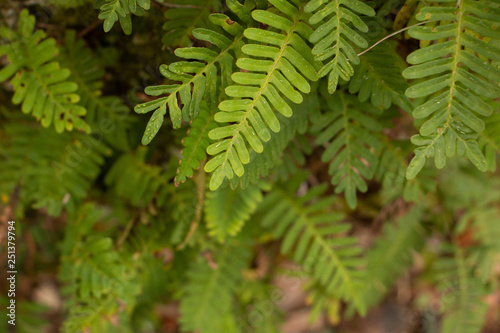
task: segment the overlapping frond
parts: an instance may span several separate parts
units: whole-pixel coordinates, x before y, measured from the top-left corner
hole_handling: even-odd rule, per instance
[[[420,134],[412,136],[412,142],[419,147],[415,149],[415,155],[407,170],[407,178],[414,178],[423,167],[427,158],[434,157],[436,168],[444,168],[447,158],[455,155],[466,156],[480,171],[486,171],[487,163],[477,144],[477,135],[485,129],[484,121],[480,117],[490,115],[493,110],[487,101],[500,96],[500,69],[491,63],[500,60],[500,48],[493,43],[500,38],[500,33],[497,28],[500,20],[500,12],[496,3],[487,1],[474,1],[470,0],[456,1],[428,1],[439,6],[424,6],[416,16],[420,20],[434,20],[426,26],[413,27],[409,31],[410,36],[425,41],[432,41],[429,45],[413,52],[406,60],[412,65],[402,73],[407,78],[416,80],[406,92],[409,98],[425,98],[424,102],[413,111],[414,118],[426,120],[419,129]]]
[[[217,127],[217,124],[214,119],[215,109],[214,107],[210,112],[205,103],[202,103],[199,116],[195,119],[191,121],[189,129],[186,136],[182,140],[183,148],[181,152],[181,157],[174,182],[177,184],[184,182],[188,178],[193,176],[193,172],[200,167],[200,162],[202,161],[207,157],[206,150],[210,143],[208,136],[209,131]]]
[[[335,91],[340,80],[348,81],[354,74],[354,66],[360,63],[355,47],[364,48],[368,47],[368,42],[359,32],[367,33],[369,29],[365,22],[362,19],[363,16],[374,16],[375,12],[373,8],[366,4],[358,0],[310,0],[305,8],[306,12],[314,13],[310,18],[309,23],[314,26],[318,26],[311,35],[309,39],[315,45],[312,52],[316,60],[321,61],[326,61],[318,73],[320,77],[328,75],[328,90],[331,94]]]
[[[496,113],[485,119],[485,129],[479,136],[478,142],[479,146],[485,157],[488,170],[492,171],[496,171],[496,163],[497,157],[500,152],[500,113]]]
[[[245,245],[234,239],[221,248],[214,256],[214,262],[210,264],[205,260],[200,260],[192,265],[187,274],[188,280],[183,289],[183,297],[180,304],[181,314],[180,321],[183,331],[196,331],[203,333],[223,332],[232,333],[238,332],[237,324],[233,315],[233,295],[241,279],[241,272],[247,265],[250,253]]]
[[[146,10],[149,10],[151,5],[151,0],[96,0],[93,7],[100,10],[99,19],[104,20],[103,27],[105,32],[109,31],[118,20],[125,34],[130,35],[132,32],[131,14],[138,16],[144,15]]]
[[[45,208],[50,215],[59,216],[64,207],[75,209],[86,196],[91,184],[101,171],[101,166],[104,162],[104,156],[110,152],[106,145],[92,137],[79,133],[57,133],[51,128],[41,128],[35,123],[17,120],[17,122],[11,121],[0,130],[6,139],[0,148],[0,181],[0,191],[4,194],[10,194],[17,186],[21,186],[21,197],[24,204],[31,205],[35,208]]]
[[[307,17],[304,12],[305,3],[298,0],[272,0],[268,2],[275,7],[267,10],[254,10],[251,15],[256,21],[275,29],[279,32],[257,28],[247,28],[243,34],[251,41],[242,47],[242,52],[249,57],[240,58],[235,64],[242,70],[233,74],[232,78],[237,84],[226,87],[226,94],[234,99],[222,101],[219,105],[220,112],[215,115],[216,121],[225,125],[211,131],[208,136],[216,142],[207,148],[207,152],[214,156],[205,166],[206,172],[213,172],[210,182],[210,188],[215,191],[226,178],[231,179],[236,175],[240,178],[244,173],[244,164],[248,164],[250,160],[249,148],[260,154],[264,148],[262,143],[270,140],[271,135],[268,128],[275,133],[280,131],[281,127],[278,119],[274,113],[274,109],[286,117],[292,116],[292,110],[285,99],[297,104],[303,101],[301,93],[309,93],[311,89],[309,82],[317,80],[317,69],[319,64],[313,60],[310,47],[306,43],[313,30],[302,21]]]
[[[165,31],[162,41],[167,47],[186,47],[191,45],[191,38],[193,35],[193,30],[196,28],[212,28],[212,24],[209,19],[210,12],[219,12],[221,3],[217,0],[175,0],[170,2],[178,6],[169,9],[163,14],[167,20],[162,27]]]
[[[315,120],[312,129],[313,133],[317,133],[315,143],[321,145],[325,145],[325,150],[322,155],[322,161],[330,163],[329,172],[332,176],[331,183],[336,186],[335,193],[344,192],[347,203],[353,209],[357,206],[356,191],[366,192],[368,188],[365,182],[373,177],[378,163],[376,151],[380,146],[380,142],[376,136],[372,135],[369,131],[380,131],[382,127],[373,116],[378,114],[382,111],[367,103],[360,103],[356,97],[340,91],[330,95],[322,88],[324,98],[328,108],[321,117]]]
[[[334,196],[322,196],[327,186],[321,186],[310,188],[304,196],[300,197],[294,195],[300,183],[297,178],[283,187],[275,187],[270,193],[265,196],[263,203],[259,206],[259,211],[262,215],[262,224],[273,229],[276,238],[282,238],[281,251],[291,256],[293,260],[302,266],[312,279],[324,287],[327,293],[352,304],[360,313],[364,313],[366,308],[360,293],[363,276],[364,261],[362,255],[362,249],[358,245],[357,238],[346,235],[351,226],[341,222],[344,217],[342,213],[334,212],[331,208],[336,199]]]
[[[85,119],[95,134],[103,137],[107,144],[116,148],[123,150],[127,149],[129,145],[127,134],[127,129],[130,126],[129,109],[118,96],[102,96],[103,80],[105,73],[104,68],[97,58],[85,44],[83,40],[77,39],[76,32],[69,29],[66,33],[65,43],[61,50],[59,61],[67,68],[71,70],[72,78],[78,84],[78,88],[76,92],[80,97],[79,104],[87,109]]]
[[[0,56],[7,55],[8,64],[0,70],[0,82],[10,79],[10,83],[13,87],[15,92],[12,98],[13,104],[22,104],[21,111],[27,114],[31,113],[36,119],[41,121],[42,126],[47,127],[53,124],[57,132],[70,131],[74,128],[90,133],[90,127],[82,118],[86,113],[86,109],[77,103],[80,99],[79,95],[75,93],[79,87],[76,83],[68,80],[71,73],[68,69],[62,68],[55,58],[59,51],[54,38],[46,38],[45,32],[41,30],[34,31],[35,17],[29,14],[27,9],[21,11],[18,23],[18,31],[15,32],[3,26],[0,29],[0,37],[6,39],[7,43],[0,46]]]
[[[263,197],[260,187],[254,185],[250,185],[244,190],[240,188],[232,189],[228,186],[207,193],[207,197],[205,201],[205,219],[209,231],[209,235],[223,243],[228,236],[234,236],[241,231],[244,224],[256,210],[258,205],[262,201]]]
[[[383,42],[373,49],[361,56],[359,65],[354,67],[354,74],[349,83],[349,92],[353,94],[357,93],[359,100],[363,102],[370,100],[373,106],[387,109],[394,103],[410,114],[413,109],[412,103],[404,94],[408,85],[401,73],[403,69],[400,65],[402,60],[395,49],[395,45],[388,42]]]
[[[152,86],[146,88],[145,92],[152,96],[168,95],[135,106],[135,112],[140,113],[154,112],[147,126],[142,140],[142,144],[148,144],[155,136],[163,123],[165,114],[169,112],[174,128],[180,128],[182,119],[188,121],[197,117],[200,111],[201,104],[204,99],[210,111],[218,105],[220,91],[231,82],[230,76],[233,69],[233,53],[242,46],[244,27],[223,14],[212,14],[209,19],[215,24],[223,28],[226,32],[225,34],[206,29],[200,28],[193,30],[193,34],[197,39],[208,42],[218,49],[217,51],[208,48],[196,47],[179,48],[175,50],[175,54],[180,57],[191,61],[181,61],[168,65],[160,65],[160,72],[166,78],[173,81],[180,81],[180,84]],[[239,6],[237,14],[245,16],[245,7]],[[179,106],[179,99],[182,104],[182,110]]]

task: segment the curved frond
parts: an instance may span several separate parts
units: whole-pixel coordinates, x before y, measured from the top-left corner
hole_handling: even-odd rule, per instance
[[[273,227],[275,238],[282,238],[281,251],[286,254],[290,254],[294,261],[303,266],[304,270],[310,275],[312,279],[324,287],[327,293],[352,304],[362,315],[366,309],[360,293],[363,275],[362,268],[364,264],[361,247],[357,245],[357,238],[345,235],[351,226],[341,222],[345,215],[331,210],[331,206],[335,202],[336,198],[332,196],[323,197],[326,186],[319,186],[308,190],[307,194],[301,197],[296,197],[295,193],[300,182],[292,181],[285,187],[276,187],[266,196],[258,211],[262,214],[262,224],[267,227]]]
[[[373,8],[358,0],[310,0],[305,9],[306,12],[314,13],[310,18],[309,23],[314,26],[319,25],[314,31],[308,40],[315,44],[312,52],[316,60],[326,62],[318,73],[320,77],[328,75],[328,90],[331,94],[336,90],[340,79],[348,82],[354,74],[354,69],[353,65],[357,65],[360,61],[356,51],[355,46],[362,48],[368,47],[368,42],[359,32],[365,33],[368,32],[369,28],[359,15],[368,16],[374,16],[375,12]]]
[[[220,91],[218,83],[219,77],[223,88],[231,82],[230,76],[233,69],[233,54],[242,44],[244,28],[236,22],[230,20],[228,16],[221,14],[212,14],[209,19],[215,24],[222,27],[226,31],[226,35],[214,31],[200,28],[193,30],[193,34],[197,39],[211,43],[218,51],[207,48],[197,47],[177,48],[174,53],[179,57],[191,61],[181,61],[168,65],[160,65],[160,72],[166,78],[173,81],[181,81],[179,84],[152,86],[146,88],[145,92],[152,96],[168,95],[135,106],[135,112],[143,114],[154,111],[144,133],[142,143],[147,144],[154,138],[163,123],[165,114],[169,112],[174,128],[180,128],[182,119],[188,121],[197,117],[200,111],[201,103],[204,99],[210,110],[218,104]],[[244,15],[244,7],[240,8],[243,13],[236,14]],[[179,107],[179,99],[182,104],[182,108]]]
[[[1,26],[0,37],[7,39],[8,43],[0,46],[0,56],[7,55],[8,65],[0,70],[0,83],[9,79],[15,92],[12,98],[13,104],[22,104],[22,112],[27,114],[31,113],[36,119],[41,121],[42,126],[47,127],[53,124],[57,132],[70,131],[74,128],[89,133],[91,128],[82,118],[87,112],[85,108],[77,104],[81,97],[75,93],[79,87],[75,82],[67,81],[71,73],[67,68],[61,68],[59,62],[53,60],[59,51],[54,38],[46,38],[45,32],[41,30],[34,31],[35,17],[29,14],[27,9],[23,9],[20,15],[18,25],[18,33]]]
[[[151,4],[151,0],[96,0],[93,8],[100,9],[99,19],[104,20],[103,27],[105,32],[109,32],[117,20],[119,22],[125,34],[130,35],[132,32],[131,14],[141,16],[145,14],[145,11],[150,9]]]
[[[414,118],[426,120],[420,128],[420,134],[413,136],[411,141],[417,146],[414,157],[407,170],[407,178],[414,178],[423,167],[427,158],[434,157],[435,167],[444,168],[447,157],[466,155],[471,162],[481,171],[486,171],[487,167],[485,158],[477,145],[477,137],[485,128],[485,122],[479,117],[491,115],[493,110],[486,101],[500,97],[500,69],[491,63],[500,60],[500,48],[493,43],[500,38],[497,27],[500,20],[500,12],[496,3],[467,0],[456,1],[431,1],[439,6],[423,7],[416,16],[419,20],[437,20],[424,26],[413,27],[409,31],[410,36],[425,41],[432,41],[429,45],[414,52],[408,56],[407,61],[413,65],[404,71],[403,75],[409,79],[417,79],[405,93],[409,98],[425,98],[424,102],[413,111]]]
[[[323,96],[326,101],[328,109],[320,118],[316,119],[311,130],[318,133],[314,143],[325,146],[325,150],[322,155],[322,161],[330,163],[329,172],[332,176],[331,183],[336,186],[335,193],[344,192],[346,200],[350,208],[355,209],[357,202],[356,191],[366,192],[368,188],[365,180],[370,180],[373,176],[377,167],[378,159],[376,152],[380,147],[380,142],[376,136],[372,135],[369,131],[380,131],[383,127],[372,117],[382,111],[366,103],[360,103],[356,97],[339,91],[331,96],[323,90]]]
[[[281,128],[279,121],[274,113],[274,109],[286,117],[292,116],[292,110],[284,98],[298,104],[303,101],[302,93],[309,93],[311,89],[309,82],[317,80],[318,63],[312,59],[310,47],[306,43],[312,32],[311,28],[303,22],[305,5],[302,1],[270,0],[275,9],[261,10],[253,10],[252,17],[257,21],[277,30],[253,28],[247,28],[243,34],[252,42],[243,45],[242,52],[249,57],[239,58],[236,64],[242,71],[233,74],[232,78],[236,84],[226,88],[226,94],[234,99],[222,101],[219,105],[220,112],[215,115],[215,120],[225,125],[211,131],[208,136],[216,142],[207,148],[207,152],[214,157],[205,166],[206,172],[213,172],[210,182],[210,189],[216,190],[225,179],[232,179],[235,173],[240,178],[244,173],[244,165],[250,162],[249,148],[260,154],[264,148],[262,142],[270,141],[271,135],[268,128],[273,132],[279,132]]]
[[[207,198],[205,202],[205,218],[210,235],[220,242],[224,242],[228,236],[234,236],[239,233],[245,223],[256,210],[258,205],[263,199],[262,193],[259,187],[254,185],[250,185],[245,189],[238,188],[233,190],[228,186],[207,193]]]

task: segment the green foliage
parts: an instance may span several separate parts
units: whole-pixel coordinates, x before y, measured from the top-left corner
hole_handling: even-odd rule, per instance
[[[314,318],[323,317],[324,330],[344,332],[345,320],[371,318],[387,304],[397,304],[424,318],[429,312],[436,318],[436,332],[479,333],[494,320],[499,285],[500,181],[496,166],[500,149],[500,46],[498,1],[468,0],[383,1],[341,0],[96,0],[93,8],[88,0],[8,1],[0,25],[0,215],[16,221],[16,255],[20,292],[16,297],[19,331],[35,331],[144,333],[157,331],[277,333],[291,316],[281,302],[295,289],[278,287],[281,279],[306,287],[303,302]],[[42,307],[39,289],[55,285],[63,306]],[[124,32],[108,32],[118,20]],[[51,14],[35,22],[42,12]],[[425,164],[432,157],[436,167]],[[98,26],[103,19],[105,33]]]
[[[100,10],[99,19],[104,20],[103,27],[105,32],[109,32],[117,20],[119,22],[124,33],[128,35],[132,34],[132,27],[131,14],[141,16],[145,14],[145,11],[149,10],[151,5],[151,0],[96,0],[93,7]]]
[[[434,20],[426,26],[413,27],[409,31],[410,36],[425,41],[436,41],[428,46],[415,51],[409,55],[407,61],[413,65],[402,73],[408,79],[418,79],[405,93],[410,98],[426,98],[424,102],[412,111],[414,118],[426,120],[420,128],[420,134],[413,136],[411,141],[417,146],[414,157],[407,171],[407,178],[414,178],[423,167],[427,157],[434,157],[435,167],[444,168],[447,156],[464,155],[481,171],[487,171],[487,161],[477,145],[477,135],[485,129],[484,121],[479,116],[490,116],[494,109],[485,101],[500,97],[500,69],[492,62],[500,60],[500,50],[493,41],[500,38],[500,34],[496,29],[500,16],[497,5],[492,2],[460,1],[456,3],[448,1],[431,1],[439,6],[425,7],[415,16],[420,20]]]
[[[0,31],[0,36],[9,42],[0,46],[0,56],[7,55],[9,64],[0,71],[0,83],[9,79],[15,91],[11,101],[15,104],[22,104],[22,113],[31,113],[45,128],[53,124],[57,132],[70,131],[75,128],[89,133],[90,127],[81,117],[87,113],[85,108],[76,104],[81,97],[75,93],[78,87],[76,83],[67,80],[71,73],[68,69],[62,68],[54,58],[59,51],[53,38],[47,38],[43,30],[34,31],[35,17],[29,14],[27,10],[23,10],[20,14],[17,33],[3,26]]]

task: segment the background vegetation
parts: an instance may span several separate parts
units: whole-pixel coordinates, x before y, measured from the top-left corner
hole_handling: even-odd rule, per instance
[[[10,0],[1,3],[0,57],[0,150],[1,250],[5,254],[7,221],[14,218],[17,229],[17,332],[25,332],[288,332],[478,333],[499,331],[500,179],[496,166],[500,149],[500,31],[500,0],[359,1],[355,0],[164,0]],[[2,308],[8,300],[2,292]]]

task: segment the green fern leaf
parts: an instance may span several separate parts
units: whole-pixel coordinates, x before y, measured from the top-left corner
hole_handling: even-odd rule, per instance
[[[434,157],[436,168],[444,168],[447,157],[466,155],[479,170],[484,171],[488,168],[485,159],[477,144],[477,135],[485,129],[484,121],[478,116],[489,116],[493,110],[486,100],[500,97],[500,70],[490,62],[500,60],[500,48],[487,40],[499,40],[500,34],[496,28],[500,19],[500,13],[494,3],[466,0],[457,2],[443,1],[432,1],[440,7],[423,7],[416,17],[420,20],[439,20],[431,26],[412,27],[409,31],[410,36],[422,40],[435,42],[410,54],[406,60],[413,65],[402,73],[407,79],[423,79],[415,81],[405,94],[411,98],[425,97],[426,101],[413,111],[413,116],[418,119],[425,119],[419,134],[412,137],[412,142],[419,147],[415,149],[415,155],[407,170],[407,178],[414,178],[422,168],[427,157]]]
[[[480,133],[478,142],[479,146],[485,157],[487,165],[488,170],[492,171],[496,171],[496,163],[497,155],[500,151],[500,113],[497,113],[485,119],[485,132]]]
[[[373,106],[388,109],[393,102],[410,114],[413,109],[412,102],[403,94],[408,86],[401,73],[402,69],[398,65],[402,59],[397,53],[393,44],[384,42],[367,53],[360,57],[360,64],[354,67],[354,74],[349,83],[349,92],[353,94],[357,93],[360,101],[363,102],[370,100]]]
[[[258,186],[249,185],[245,190],[239,189],[232,190],[229,186],[207,193],[207,198],[205,202],[205,217],[210,236],[216,239],[220,242],[224,242],[228,236],[234,236],[241,231],[244,224],[256,210],[258,205],[263,200],[262,192]]]
[[[167,65],[160,65],[160,71],[163,76],[174,81],[180,81],[180,84],[153,86],[145,88],[145,92],[151,96],[168,95],[142,104],[136,105],[135,112],[140,113],[154,112],[146,128],[142,141],[145,146],[152,140],[159,130],[163,122],[164,116],[168,109],[174,128],[180,128],[182,119],[188,121],[198,116],[202,100],[206,100],[209,110],[216,106],[219,100],[218,81],[218,74],[221,78],[223,88],[231,82],[229,76],[232,72],[233,60],[232,52],[241,46],[243,37],[243,27],[236,22],[230,20],[228,16],[221,14],[212,14],[209,19],[215,24],[222,27],[228,34],[224,34],[201,28],[193,30],[193,34],[197,39],[209,42],[219,49],[219,52],[206,48],[199,47],[181,48],[174,50],[177,56],[185,59],[198,61],[182,61]],[[178,98],[183,105],[181,110],[178,104]],[[219,73],[216,63],[221,68]]]
[[[109,31],[118,20],[125,34],[130,35],[132,31],[131,13],[138,16],[144,15],[146,10],[149,10],[151,4],[151,0],[96,0],[94,7],[95,8],[100,10],[99,19],[104,20],[103,27],[105,32]]]
[[[208,19],[211,12],[217,12],[221,10],[221,4],[219,0],[176,0],[170,2],[179,6],[169,9],[163,14],[167,20],[162,27],[166,32],[161,41],[168,47],[186,47],[192,45],[190,37],[191,37],[194,29],[197,28],[213,29],[214,25]]]
[[[292,110],[285,98],[297,104],[303,101],[301,93],[309,93],[311,89],[308,81],[317,81],[317,69],[319,64],[312,59],[311,51],[306,42],[313,30],[303,22],[303,17],[307,17],[303,10],[305,4],[299,1],[269,0],[276,10],[253,10],[252,17],[257,21],[276,29],[281,32],[248,27],[243,34],[252,42],[243,46],[242,50],[248,57],[238,59],[236,64],[242,71],[233,74],[232,79],[238,84],[226,87],[226,94],[234,99],[222,101],[219,105],[220,112],[215,115],[215,120],[225,125],[211,131],[208,136],[216,142],[207,148],[207,152],[214,156],[205,166],[206,172],[213,172],[210,182],[210,190],[216,190],[225,179],[232,179],[235,173],[240,178],[244,173],[244,165],[250,162],[249,147],[259,154],[263,151],[262,141],[267,142],[271,137],[268,127],[274,132],[279,132],[281,127],[273,109],[287,117],[292,116]]]
[[[296,182],[297,178],[284,187],[276,187],[266,196],[258,211],[262,214],[262,224],[266,227],[272,227],[276,238],[284,237],[280,250],[286,254],[290,254],[294,261],[301,265],[314,281],[325,287],[327,293],[350,303],[361,313],[365,313],[366,309],[360,294],[363,273],[361,269],[364,261],[361,256],[362,250],[357,244],[356,238],[344,234],[350,229],[349,225],[339,222],[345,217],[341,214],[328,210],[336,200],[333,196],[321,197],[327,186],[321,186],[310,188],[304,196],[298,198],[294,195],[300,182]]]
[[[370,180],[373,176],[378,163],[378,158],[376,152],[380,147],[380,141],[369,131],[380,131],[383,127],[374,119],[368,115],[378,115],[381,110],[366,103],[362,104],[353,96],[338,91],[335,95],[330,95],[323,89],[323,95],[326,100],[329,110],[321,117],[317,119],[313,125],[312,131],[318,133],[315,142],[320,145],[328,144],[322,156],[322,161],[330,163],[329,172],[332,176],[331,183],[336,186],[335,193],[344,192],[347,203],[352,210],[357,206],[356,191],[366,192],[368,188],[365,179]]]
[[[59,51],[53,38],[46,38],[45,32],[41,30],[34,32],[35,18],[25,9],[20,13],[18,31],[14,32],[3,26],[0,31],[0,36],[6,39],[8,43],[0,46],[0,56],[7,55],[9,64],[0,70],[0,82],[11,78],[10,82],[14,88],[15,93],[11,101],[15,104],[22,104],[22,113],[31,113],[37,120],[41,120],[42,126],[47,127],[53,124],[57,132],[70,131],[74,128],[90,133],[90,127],[81,117],[86,114],[86,109],[76,103],[81,99],[75,92],[79,87],[75,82],[67,81],[71,73],[68,69],[60,67],[59,63],[53,60]]]
[[[188,272],[188,280],[183,289],[183,295],[180,306],[181,314],[180,321],[183,332],[190,331],[196,331],[203,333],[223,332],[232,333],[238,332],[234,316],[231,315],[233,306],[232,297],[241,279],[241,272],[246,266],[249,259],[249,252],[247,248],[233,239],[232,241],[227,243],[215,256],[215,261],[216,267],[212,267],[205,261],[200,261],[192,265]]]
[[[200,167],[200,162],[206,158],[206,149],[210,144],[208,136],[209,131],[217,127],[214,117],[215,109],[210,112],[207,108],[206,103],[203,103],[198,117],[191,121],[190,128],[186,136],[181,140],[184,147],[181,152],[181,158],[179,161],[179,167],[175,178],[175,182],[177,185],[183,182],[188,178],[193,176],[193,172]]]
[[[347,81],[354,75],[354,70],[353,65],[357,65],[360,61],[356,51],[353,45],[363,48],[368,47],[368,42],[359,32],[368,32],[369,28],[358,14],[366,16],[375,16],[375,11],[370,6],[358,0],[310,0],[306,6],[305,11],[310,13],[314,12],[309,21],[311,25],[315,26],[319,24],[319,26],[310,37],[310,41],[315,44],[312,52],[316,60],[321,61],[327,61],[320,70],[318,74],[321,77],[328,75],[328,90],[331,94],[336,90],[340,79]]]
[[[127,130],[130,126],[131,122],[129,115],[129,109],[118,96],[101,96],[105,71],[96,56],[87,48],[82,40],[76,38],[76,33],[73,29],[66,32],[65,46],[61,48],[59,60],[65,67],[71,70],[72,77],[78,85],[78,89],[76,92],[81,98],[78,104],[86,108],[87,112],[85,118],[95,134],[103,137],[107,144],[121,150],[125,150],[129,148]]]

